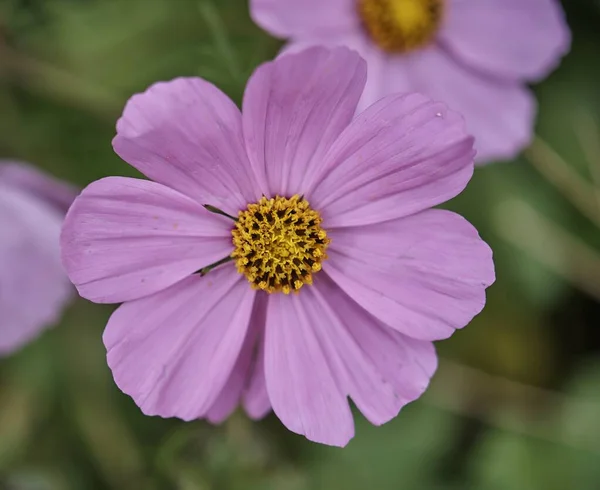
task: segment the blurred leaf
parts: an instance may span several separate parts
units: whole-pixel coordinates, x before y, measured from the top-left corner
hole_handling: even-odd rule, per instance
[[[397,418],[381,427],[374,427],[360,416],[356,417],[356,436],[345,449],[330,448],[315,446],[312,450],[311,461],[307,467],[311,479],[309,488],[342,488],[346,490],[363,490],[367,488],[376,488],[382,490],[411,489],[420,490],[433,480],[436,462],[454,443],[453,416],[418,402],[405,407]]]
[[[545,405],[532,401],[511,407],[511,392],[491,383],[456,390],[465,381],[448,369],[438,375],[427,398],[404,409],[396,420],[376,428],[357,415],[357,437],[343,450],[319,446],[289,432],[273,417],[255,424],[239,413],[221,427],[144,416],[132,400],[117,389],[106,363],[101,337],[110,309],[79,302],[59,326],[3,364],[0,373],[0,481],[11,488],[27,490],[101,490],[108,488],[155,490],[307,490],[316,488],[354,490],[369,488],[413,490],[596,490],[599,480],[597,403],[598,367],[584,368],[568,388],[567,402]],[[111,147],[116,122],[127,99],[156,81],[197,74],[212,80],[239,104],[247,78],[258,64],[275,56],[281,44],[252,23],[245,0],[168,0],[4,0],[0,2],[0,35],[4,50],[0,59],[0,151],[3,156],[28,160],[58,176],[82,185],[107,175],[140,175],[115,155]],[[492,215],[508,199],[518,199],[589,246],[600,250],[600,232],[524,159],[479,168],[466,191],[449,205],[472,221],[494,251],[498,280],[489,291],[486,311],[439,348],[461,362],[531,384],[551,384],[553,373],[567,373],[571,364],[556,354],[560,347],[577,357],[571,345],[557,346],[547,318],[565,304],[564,318],[569,318],[569,283],[508,243],[498,231]],[[538,132],[583,178],[590,178],[590,168],[578,136],[581,109],[594,121],[600,121],[600,73],[593,69],[600,43],[598,2],[588,0],[565,2],[575,33],[574,51],[552,77],[535,88],[540,102]],[[487,427],[485,423],[530,430],[553,443]],[[444,407],[437,396],[454,397],[454,414],[426,405],[433,401]],[[564,322],[557,327],[582,336],[582,326]],[[474,419],[479,431],[476,439],[469,431]],[[557,245],[549,242],[547,249],[554,254]],[[494,402],[474,406],[479,400]]]
[[[567,488],[575,488],[582,489],[582,486],[573,486],[573,476],[572,468],[565,464],[565,456],[569,453],[565,448],[549,443],[529,439],[516,435],[492,429],[481,443],[471,461],[473,476],[473,488],[480,490],[504,490],[508,489],[531,490],[563,490]]]
[[[64,490],[70,487],[67,479],[55,471],[39,469],[40,468],[25,468],[11,474],[6,479],[5,486],[6,490]]]
[[[62,362],[66,383],[66,394],[71,417],[95,464],[112,489],[129,489],[134,485],[147,488],[145,481],[146,468],[136,440],[115,402],[115,390],[106,365],[105,352],[99,338],[97,325],[98,313],[89,315],[99,308],[90,304],[78,303],[67,318],[68,324],[61,332],[61,342]],[[95,322],[90,322],[88,318],[96,318]]]
[[[581,442],[583,446],[600,453],[600,360],[594,359],[583,363],[576,372],[566,389],[567,398],[562,411],[562,428],[568,436]],[[598,467],[598,476],[600,479],[600,467]]]
[[[39,425],[49,413],[53,402],[54,391],[56,387],[53,383],[51,360],[44,348],[44,342],[38,341],[22,350],[4,364],[5,371],[0,391],[0,475],[20,459],[35,441]]]
[[[594,362],[585,365],[574,377],[563,398],[552,408],[554,423],[548,426],[546,435],[548,439],[555,438],[555,443],[545,441],[499,430],[490,430],[480,445],[476,454],[471,463],[477,489],[491,490],[513,488],[528,490],[559,490],[567,488],[576,488],[580,490],[595,490],[600,476],[600,422],[598,418],[600,411],[600,397],[598,387],[600,383],[600,363]],[[547,413],[540,416],[547,417]]]
[[[247,418],[245,414],[237,412],[221,426],[216,427],[201,421],[189,424],[183,424],[165,439],[157,455],[156,462],[161,472],[180,488],[193,487],[225,488],[233,490],[269,489],[278,490],[303,488],[304,482],[303,475],[290,467],[282,458],[268,436],[260,432],[255,424]]]

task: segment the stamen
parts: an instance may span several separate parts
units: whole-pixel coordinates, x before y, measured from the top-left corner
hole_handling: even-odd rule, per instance
[[[385,51],[396,53],[403,53],[423,47],[431,43],[440,27],[443,17],[445,5],[445,0],[357,0],[359,13],[365,29],[375,43]]]
[[[196,272],[197,273],[198,273],[202,276],[204,276],[217,267],[233,260],[235,259],[231,256],[228,256],[203,268]]]
[[[233,216],[232,216],[218,208],[214,206],[208,204],[204,204],[203,207],[208,211],[212,213],[221,215],[231,219],[235,221],[238,219]]]
[[[327,258],[325,251],[330,241],[325,231],[321,227],[322,218],[318,212],[310,208],[309,203],[297,194],[288,199],[280,196],[269,199],[263,197],[259,202],[248,205],[247,209],[240,212],[232,233],[235,250],[231,256],[235,259],[238,272],[245,275],[253,287],[270,293],[281,292],[288,294],[293,291],[297,291],[305,284],[312,284],[312,274],[321,270],[321,262]]]

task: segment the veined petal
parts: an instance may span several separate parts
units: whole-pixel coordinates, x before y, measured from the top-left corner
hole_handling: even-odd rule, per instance
[[[423,394],[437,366],[437,357],[432,343],[413,339],[393,330],[376,319],[349,297],[329,278],[324,274],[316,280],[313,288],[309,288],[304,299],[312,306],[307,309],[338,381],[347,395],[351,397],[365,417],[374,424],[380,425],[394,418],[402,407]]]
[[[255,293],[230,264],[212,271],[206,277],[192,276],[165,290],[151,296],[123,304],[111,317],[104,334],[108,362],[118,387],[132,398],[145,414],[189,420],[205,417],[222,392],[238,359],[247,334]]]
[[[443,44],[461,61],[476,71],[480,71],[509,80],[538,80],[546,76],[559,62],[570,46],[570,33],[559,0],[455,0],[450,2],[444,27],[439,36]]]
[[[336,378],[326,352],[316,332],[323,323],[314,324],[312,310],[313,305],[307,292],[303,290],[301,294],[293,295],[274,294],[269,299],[266,328],[265,347],[265,370],[268,395],[275,413],[289,430],[306,436],[309,440],[336,446],[345,446],[354,434],[354,426],[351,412],[343,388]]]
[[[356,29],[344,33],[332,32],[289,40],[283,47],[280,55],[300,52],[312,47],[319,46],[330,48],[344,46],[357,52],[367,63],[367,80],[357,108],[358,114],[387,94],[411,91],[404,89],[394,89],[386,92],[384,84],[387,78],[385,74],[389,55],[378,48],[368,37],[362,29]]]
[[[437,366],[437,358],[432,344],[407,337],[389,328],[368,313],[338,287],[325,273],[316,277],[314,286],[303,289],[301,294],[289,297],[278,295],[271,297],[267,320],[266,365],[267,388],[275,413],[290,430],[304,435],[311,440],[332,445],[345,445],[353,434],[353,426],[347,398],[351,397],[364,415],[374,424],[383,424],[397,415],[402,406],[419,397],[426,388]]]
[[[365,225],[409,215],[442,203],[455,196],[463,190],[473,173],[473,139],[465,132],[463,119],[443,105],[418,94],[404,94],[385,97],[355,118],[338,139],[326,156],[320,173],[313,180],[312,190],[307,192],[307,198],[313,207],[321,211],[326,227]]]
[[[285,55],[258,68],[248,83],[244,97],[243,110],[244,137],[249,158],[263,193],[272,196],[276,194],[283,196],[303,192],[304,182],[322,166],[324,156],[341,133],[352,120],[366,80],[366,64],[357,54],[345,48],[330,50],[318,47],[309,49],[297,54]]]
[[[58,320],[61,312],[74,293],[60,264],[59,237],[62,220],[62,214],[44,202],[19,190],[0,183],[0,227],[3,231],[0,240],[0,343],[0,354],[7,354],[22,346]]]
[[[255,420],[263,419],[271,410],[271,404],[267,390],[265,370],[265,345],[264,334],[262,339],[259,343],[256,357],[250,376],[250,381],[243,394],[243,405],[245,410],[249,417]]]
[[[268,296],[265,292],[257,292],[247,334],[241,352],[228,380],[221,393],[207,414],[207,419],[213,423],[220,423],[230,416],[238,405],[244,392],[250,402],[245,408],[251,417],[257,419],[262,418],[270,409],[270,405],[266,391],[264,379],[264,334]],[[262,384],[263,389],[259,389]]]
[[[113,147],[119,156],[153,180],[179,191],[202,204],[211,204],[232,214],[259,198],[243,144],[241,113],[229,98],[213,85],[199,78],[179,78],[172,81],[154,84],[143,93],[135,95],[128,102],[121,118],[117,124],[117,134],[113,141]]]
[[[265,368],[265,330],[269,296],[264,293],[258,292],[253,314],[252,321],[260,327],[255,356],[248,375],[248,382],[243,393],[243,406],[249,416],[255,420],[260,419],[267,415],[271,409],[271,404],[269,399],[266,385]]]
[[[116,177],[110,177],[95,182],[88,186],[75,201],[65,220],[61,240],[63,262],[70,278],[82,296],[92,301],[103,303],[115,303],[140,298],[164,289],[191,274],[229,255],[232,250],[230,230],[232,226],[231,220],[208,212],[197,202],[160,184],[144,180]]]
[[[332,242],[328,251],[329,259],[324,262],[324,270],[345,292],[370,313],[391,327],[413,338],[432,341],[449,337],[456,329],[464,327],[482,310],[485,303],[485,289],[493,283],[495,278],[491,250],[468,222],[458,215],[444,210],[429,210],[419,214],[393,221],[357,228],[333,229],[329,231]]]

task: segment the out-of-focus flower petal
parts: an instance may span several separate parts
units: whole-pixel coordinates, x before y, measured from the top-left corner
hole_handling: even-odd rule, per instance
[[[452,0],[449,6],[445,23],[439,36],[442,44],[446,47],[462,62],[479,71],[508,80],[526,80],[535,81],[543,78],[557,66],[562,56],[568,52],[570,45],[570,33],[559,0]]]
[[[531,142],[536,111],[536,102],[528,88],[518,83],[499,80],[483,76],[453,61],[442,50],[435,48],[404,58],[397,58],[387,65],[383,82],[385,86],[401,91],[408,90],[420,92],[435,100],[445,100],[449,107],[465,118],[467,131],[475,137],[476,159],[479,164],[495,160],[513,158]]]
[[[73,292],[60,262],[59,237],[62,218],[61,213],[39,200],[21,191],[0,183],[0,229],[2,229],[0,240],[0,283],[0,354],[8,354],[36,337],[41,331],[55,323],[59,319],[61,311],[72,297]]]
[[[0,182],[9,187],[19,189],[41,200],[54,207],[61,212],[65,213],[77,195],[78,191],[75,187],[65,182],[63,182],[39,171],[30,165],[20,162],[4,162],[0,161]]]
[[[253,20],[259,25],[276,36],[284,38],[311,35],[321,33],[339,33],[360,27],[360,22],[353,0],[250,0],[250,10]]]

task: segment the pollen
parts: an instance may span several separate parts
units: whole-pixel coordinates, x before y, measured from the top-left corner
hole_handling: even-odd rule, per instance
[[[357,0],[359,13],[365,29],[374,42],[383,50],[393,53],[404,53],[424,47],[432,42],[442,22],[445,4],[445,0]]]
[[[232,231],[234,250],[231,256],[235,261],[238,272],[245,275],[253,288],[263,290],[269,293],[282,292],[286,294],[299,291],[304,284],[312,284],[313,274],[321,270],[321,264],[327,257],[326,250],[330,241],[325,231],[321,228],[322,219],[319,213],[311,208],[308,202],[301,196],[295,195],[290,198],[277,196],[269,199],[263,197],[256,203],[248,205],[246,210],[240,211],[235,226]]]

